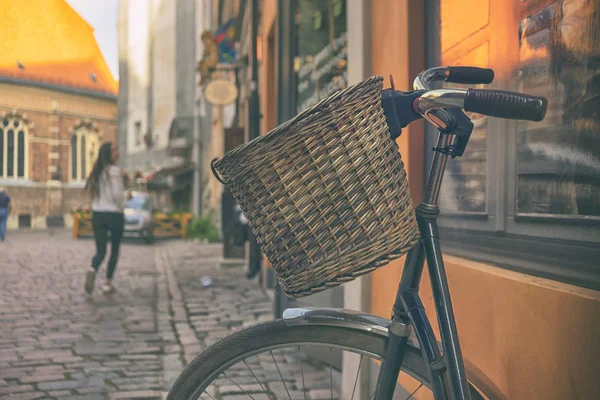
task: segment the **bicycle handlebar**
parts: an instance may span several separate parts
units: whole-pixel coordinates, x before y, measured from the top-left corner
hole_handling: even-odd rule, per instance
[[[452,83],[467,84],[488,84],[493,82],[494,78],[494,71],[488,68],[484,68],[463,66],[450,66],[448,67],[437,67],[426,70],[420,73],[416,78],[414,82],[414,88],[422,90],[431,90],[430,84],[434,81],[444,81]]]
[[[466,111],[502,118],[519,120],[542,121],[545,116],[548,103],[546,98],[513,92],[494,90],[487,90],[471,89],[467,90],[457,89],[439,89],[429,91],[421,95],[414,103],[415,112],[427,117],[431,110],[442,108],[460,108]]]
[[[424,71],[417,76],[414,83],[415,89],[426,90],[413,104],[414,111],[422,115],[430,122],[439,128],[446,129],[448,125],[446,121],[439,121],[439,115],[435,116],[434,110],[444,108],[457,108],[490,116],[508,119],[539,121],[544,120],[548,104],[547,98],[506,91],[474,89],[465,90],[459,89],[443,89],[431,90],[430,84],[435,81],[442,81],[458,83],[490,83],[494,77],[494,70],[472,67],[438,67]]]
[[[465,111],[469,111],[490,116],[510,119],[535,121],[538,122],[543,120],[547,110],[548,102],[547,98],[518,93],[498,90],[489,90],[469,89],[464,99],[464,107]]]
[[[494,71],[491,69],[485,68],[457,66],[459,67],[448,67],[448,75],[446,79],[447,82],[463,84],[488,84],[493,82],[494,78]]]

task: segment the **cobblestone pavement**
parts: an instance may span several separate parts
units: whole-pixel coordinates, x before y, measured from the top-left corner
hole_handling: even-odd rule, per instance
[[[124,242],[114,282],[117,292],[109,296],[102,295],[99,288],[105,269],[101,268],[94,294],[88,297],[83,290],[83,278],[93,252],[93,242],[89,240],[73,240],[67,231],[58,231],[51,235],[46,232],[10,233],[0,246],[0,399],[161,399],[181,371],[198,353],[221,337],[244,326],[271,319],[271,302],[254,281],[245,280],[243,266],[225,266],[220,263],[221,248],[216,245],[202,245],[181,241],[159,242],[153,246]],[[224,386],[220,389],[221,397],[234,399],[240,396],[238,388]],[[320,397],[321,378],[313,376],[312,398]],[[289,356],[279,367],[292,370],[298,366]],[[201,286],[202,275],[212,276],[213,284],[208,288]]]

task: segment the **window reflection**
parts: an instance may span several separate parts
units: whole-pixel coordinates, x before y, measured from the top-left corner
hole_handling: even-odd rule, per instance
[[[294,63],[294,68],[297,75],[297,113],[315,104],[320,100],[347,86],[347,43],[346,20],[346,0],[299,0],[296,15],[296,45],[297,51]]]
[[[460,213],[464,212],[473,213],[482,213],[486,211],[486,184],[487,162],[487,117],[479,114],[467,113],[472,120],[474,127],[465,153],[459,158],[452,159],[448,162],[439,199],[440,209],[446,213]],[[447,85],[455,87],[462,87],[459,85]]]
[[[519,91],[549,97],[550,104],[547,116],[543,124],[520,122],[517,143],[518,176],[517,184],[517,213],[563,215],[600,216],[600,6],[598,1],[582,0],[564,0],[555,2],[522,20],[520,26],[520,70]]]

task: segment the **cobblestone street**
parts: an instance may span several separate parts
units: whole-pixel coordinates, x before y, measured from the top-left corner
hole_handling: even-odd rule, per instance
[[[217,245],[202,245],[181,241],[159,242],[153,246],[128,242],[124,243],[114,282],[117,292],[109,296],[102,295],[100,287],[105,271],[103,266],[96,280],[96,289],[91,297],[83,291],[84,275],[93,252],[93,240],[72,240],[68,231],[58,231],[51,235],[47,232],[9,233],[6,242],[0,244],[0,263],[2,274],[0,282],[0,398],[21,399],[55,398],[66,399],[164,399],[171,384],[181,371],[199,352],[219,338],[247,325],[270,319],[272,315],[271,301],[259,288],[257,282],[244,279],[245,267],[238,265],[221,265],[221,248]],[[210,275],[214,282],[208,288],[201,286],[202,275]]]

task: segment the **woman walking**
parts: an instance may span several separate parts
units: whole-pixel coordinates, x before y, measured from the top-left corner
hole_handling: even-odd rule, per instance
[[[116,163],[118,159],[118,149],[110,143],[104,143],[100,148],[98,156],[91,173],[86,183],[85,190],[92,198],[92,222],[96,248],[96,253],[92,259],[90,268],[86,275],[84,287],[87,293],[92,294],[96,273],[105,256],[109,233],[110,233],[111,251],[107,268],[106,279],[102,289],[106,295],[114,292],[112,281],[118,260],[119,250],[124,228],[124,216],[123,211],[125,203],[124,189],[121,172]]]

